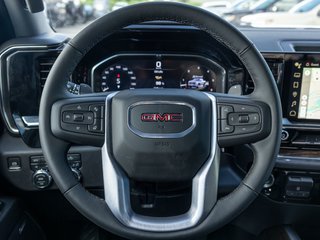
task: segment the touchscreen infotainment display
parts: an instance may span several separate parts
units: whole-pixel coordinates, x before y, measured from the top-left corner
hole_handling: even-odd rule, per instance
[[[289,55],[286,64],[287,69],[286,76],[288,76],[287,81],[285,87],[289,87],[288,96],[287,117],[297,120],[320,120],[320,54],[293,54]]]
[[[298,118],[301,119],[320,119],[320,67],[304,67],[302,73],[301,89],[300,94],[299,105]]]

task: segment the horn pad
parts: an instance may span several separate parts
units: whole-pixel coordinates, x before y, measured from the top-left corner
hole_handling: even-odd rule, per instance
[[[109,145],[110,150],[114,159],[128,175],[128,177],[136,180],[157,182],[162,181],[183,181],[192,179],[199,169],[208,158],[210,153],[211,140],[210,139],[212,117],[211,108],[211,101],[205,94],[196,91],[176,90],[161,90],[157,89],[153,90],[133,90],[122,91],[113,97],[111,105],[108,109],[107,115],[111,116],[111,124],[107,124],[112,141]]]

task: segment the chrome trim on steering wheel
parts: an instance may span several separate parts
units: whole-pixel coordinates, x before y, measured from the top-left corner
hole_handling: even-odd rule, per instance
[[[140,215],[133,212],[130,202],[130,191],[129,180],[123,171],[112,158],[108,151],[109,145],[108,121],[110,121],[107,115],[109,111],[109,106],[113,97],[116,93],[109,95],[106,100],[106,113],[105,120],[106,128],[105,143],[102,149],[103,172],[105,196],[105,201],[115,217],[125,226],[135,229],[154,232],[163,232],[176,231],[194,227],[204,219],[211,210],[216,202],[217,198],[218,177],[220,153],[217,144],[217,110],[216,101],[215,96],[205,93],[210,99],[212,107],[211,144],[211,152],[208,159],[195,176],[192,181],[192,195],[191,206],[188,212],[181,215],[169,217],[153,217]]]

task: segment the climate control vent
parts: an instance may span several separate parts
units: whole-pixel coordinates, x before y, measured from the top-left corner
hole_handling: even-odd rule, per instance
[[[283,59],[275,58],[265,58],[266,61],[277,84],[279,91],[280,89],[280,88],[283,76],[284,65],[284,61]],[[245,86],[245,94],[249,94],[253,92],[254,88],[254,83],[250,76],[251,75],[248,75]]]
[[[39,63],[39,76],[40,84],[41,88],[43,88],[46,81],[49,73],[54,63],[57,58],[56,56],[47,56],[45,57],[39,57],[38,61]]]

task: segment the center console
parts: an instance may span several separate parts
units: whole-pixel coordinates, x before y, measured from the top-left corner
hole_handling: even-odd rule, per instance
[[[281,147],[273,174],[266,183],[263,193],[274,200],[282,202],[287,202],[320,204],[320,198],[318,191],[320,184],[320,84],[320,54],[310,53],[290,53],[286,54],[265,54],[265,59],[276,59],[282,62],[283,68],[278,86],[282,101],[283,113],[283,128],[281,138],[282,142]]]
[[[283,113],[283,128],[282,139],[284,148],[303,149],[311,149],[316,150],[320,144],[320,138],[318,136],[320,129],[320,54],[285,54],[283,59],[285,63],[281,93],[282,97]],[[298,154],[292,154],[295,156]]]

